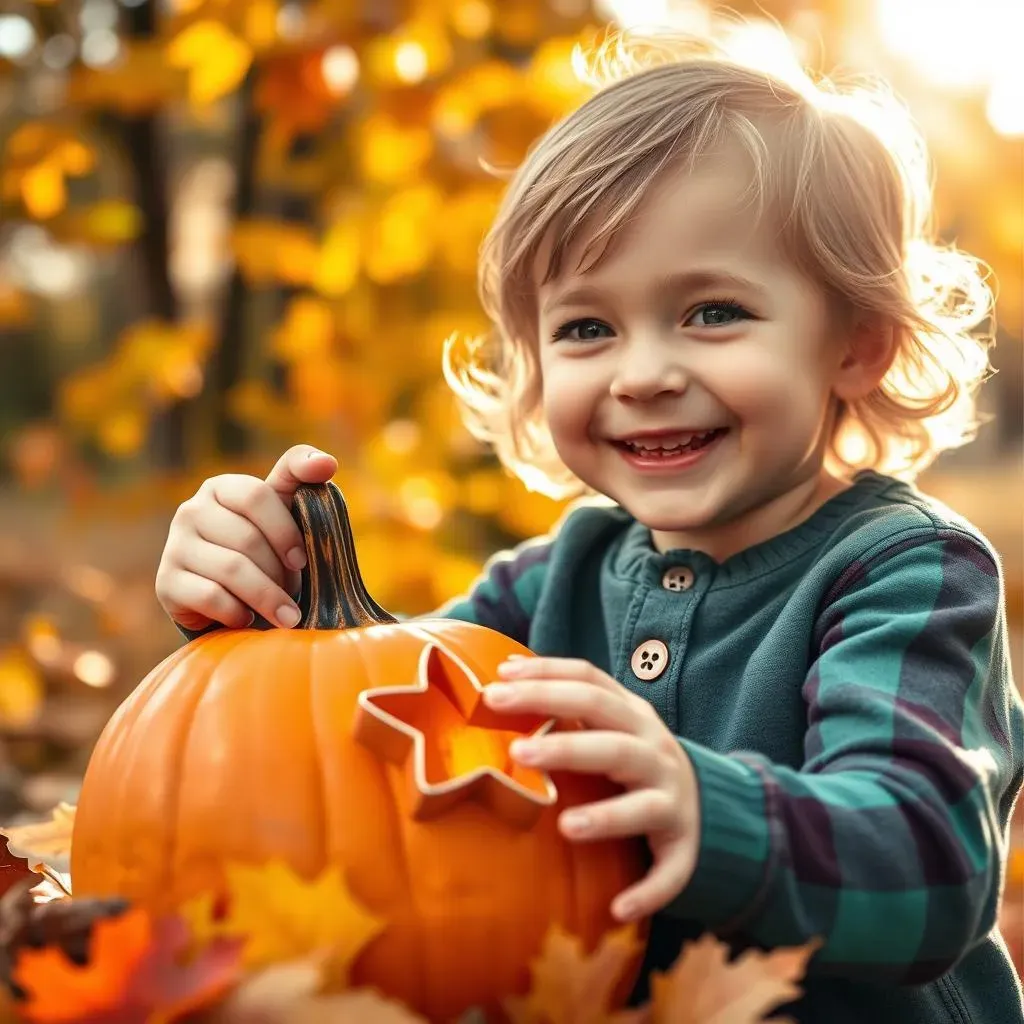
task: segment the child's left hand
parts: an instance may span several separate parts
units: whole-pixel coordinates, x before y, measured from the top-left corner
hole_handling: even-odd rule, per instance
[[[683,748],[648,702],[626,689],[613,678],[584,660],[536,657],[510,660],[499,667],[499,676],[516,682],[506,687],[497,682],[484,688],[484,700],[496,710],[582,721],[585,731],[552,733],[530,740],[515,740],[510,749],[517,762],[543,769],[603,774],[626,789],[625,794],[563,812],[558,823],[565,836],[577,842],[645,834],[653,854],[654,864],[643,880],[616,896],[611,911],[622,922],[646,917],[671,902],[684,888],[694,872],[699,844],[699,796],[694,769]]]

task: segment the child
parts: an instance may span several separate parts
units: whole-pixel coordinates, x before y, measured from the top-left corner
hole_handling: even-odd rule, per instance
[[[975,426],[973,394],[988,368],[985,344],[969,333],[989,315],[990,295],[974,261],[928,243],[929,184],[918,137],[892,100],[774,79],[714,53],[663,47],[547,132],[518,171],[482,249],[481,292],[498,344],[460,364],[450,347],[445,368],[475,430],[528,484],[609,498],[575,507],[552,536],[491,561],[478,586],[442,611],[510,634],[540,656],[505,666],[516,686],[487,688],[497,708],[582,719],[588,729],[524,744],[515,756],[538,766],[606,774],[624,786],[624,795],[561,820],[571,840],[642,834],[654,857],[649,875],[613,904],[621,921],[655,914],[645,973],[668,965],[684,941],[708,929],[740,945],[795,945],[822,938],[794,1019],[821,1024],[1006,1024],[1023,1019],[1020,987],[995,926],[1010,820],[1024,770],[1024,710],[1011,678],[999,558],[975,527],[906,483],[944,449],[968,442]],[[298,483],[328,480],[336,461],[303,445],[286,452],[265,481],[236,475],[211,478],[175,515],[156,581],[160,602],[188,636],[220,624],[293,626],[302,547],[287,506]]]

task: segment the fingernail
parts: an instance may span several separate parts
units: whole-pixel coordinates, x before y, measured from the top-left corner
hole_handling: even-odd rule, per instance
[[[248,620],[242,628],[247,628],[253,625],[255,621],[256,617],[254,612],[250,612]]]
[[[569,831],[578,833],[586,831],[589,827],[591,822],[589,815],[582,811],[572,810],[564,813],[561,817],[561,823],[563,828]]]
[[[528,659],[520,656],[513,660],[509,659],[498,665],[498,673],[500,676],[511,677],[517,675],[525,667],[525,663]]]
[[[537,745],[532,741],[525,739],[517,739],[510,744],[509,751],[513,758],[521,763],[528,764],[535,762],[538,758],[539,751]]]
[[[279,624],[286,628],[290,628],[296,625],[301,617],[300,610],[295,606],[283,605],[277,609],[276,617]]]
[[[613,914],[622,921],[626,921],[632,919],[636,915],[637,905],[629,899],[616,903],[613,909]]]
[[[483,696],[485,701],[488,705],[495,706],[509,703],[513,697],[512,688],[508,686],[498,683],[493,683],[486,686],[483,691]]]
[[[307,459],[312,459],[318,457],[329,457],[323,452],[319,450],[313,450],[307,453]]]
[[[306,566],[306,556],[303,548],[295,547],[288,552],[286,556],[286,561],[290,568],[294,570],[300,570]]]

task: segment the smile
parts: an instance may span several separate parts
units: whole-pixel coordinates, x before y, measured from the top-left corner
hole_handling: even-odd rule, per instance
[[[612,441],[613,445],[633,468],[643,470],[667,470],[684,468],[696,463],[717,446],[717,442],[728,433],[728,428],[719,428],[703,433],[691,433],[641,438],[630,440]]]

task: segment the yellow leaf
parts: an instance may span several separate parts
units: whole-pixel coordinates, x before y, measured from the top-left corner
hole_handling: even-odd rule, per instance
[[[12,853],[31,862],[38,860],[44,861],[65,860],[70,856],[72,836],[76,807],[63,802],[54,808],[49,819],[24,825],[0,829],[0,835],[7,836],[8,846]]]
[[[320,256],[317,243],[311,231],[302,226],[268,219],[242,220],[235,225],[232,236],[232,251],[241,271],[250,283],[261,285],[281,283],[303,285],[310,283],[315,273]]]
[[[58,240],[65,243],[82,243],[99,246],[116,246],[134,240],[140,232],[142,225],[142,217],[137,207],[123,200],[113,199],[96,202],[88,206],[68,211],[49,225],[50,232]]]
[[[21,190],[23,201],[29,214],[40,219],[46,219],[60,212],[65,206],[67,197],[62,168],[54,161],[44,161],[25,171],[22,177]]]
[[[98,425],[97,440],[104,452],[115,457],[129,457],[139,453],[146,439],[148,428],[148,420],[142,408],[134,407],[115,410],[104,417]]]
[[[443,206],[443,197],[439,188],[429,182],[394,193],[383,205],[376,221],[373,225],[367,242],[366,269],[370,279],[386,285],[421,272],[431,258],[441,229],[440,216]]]
[[[161,40],[146,41],[134,40],[123,47],[116,64],[100,68],[76,67],[71,71],[67,86],[66,100],[69,106],[90,109],[112,109],[125,115],[136,116],[164,107],[187,94],[188,69],[171,66],[166,58],[166,44]]]
[[[291,302],[283,321],[273,334],[272,353],[284,362],[291,363],[303,360],[324,358],[329,355],[335,335],[335,322],[332,308],[327,304],[311,297],[299,297]]]
[[[780,949],[767,953],[749,949],[732,962],[727,961],[728,947],[709,933],[685,947],[675,963],[666,973],[653,973],[651,981],[651,1024],[763,1024],[765,1013],[800,996],[802,991],[796,983],[805,973],[808,960],[820,946],[819,940],[797,948]]]
[[[0,724],[22,726],[32,723],[38,716],[44,693],[44,682],[34,661],[19,647],[11,647],[0,654]]]
[[[433,151],[433,139],[429,129],[419,124],[405,126],[383,114],[374,114],[366,119],[360,129],[356,142],[356,150],[362,163],[363,174],[371,181],[383,184],[396,184],[415,179]]]
[[[333,225],[327,233],[320,251],[318,263],[312,284],[320,294],[330,297],[338,297],[348,292],[356,283],[360,266],[360,227],[351,221],[343,220]]]
[[[249,45],[230,31],[220,21],[204,20],[193,23],[181,32],[169,45],[167,54],[170,65],[189,69],[189,97],[196,106],[203,106],[211,103],[235,90],[245,77],[253,58],[253,52]]]
[[[506,999],[505,1008],[513,1024],[627,1024],[641,1021],[641,1011],[614,1011],[610,1006],[617,996],[623,1002],[630,992],[627,985],[639,962],[643,947],[634,925],[627,925],[608,933],[594,952],[587,956],[580,940],[554,925],[546,935],[541,954],[531,965],[532,984],[528,996]]]
[[[329,952],[332,976],[342,985],[347,978],[349,966],[362,949],[383,929],[384,923],[361,906],[348,891],[337,867],[328,868],[314,881],[306,881],[281,862],[273,861],[264,866],[228,865],[226,869],[228,904],[227,915],[219,922],[198,922],[198,927],[211,929],[213,933],[246,938],[242,959],[251,968],[300,958],[314,953]],[[197,907],[194,901],[189,908],[189,921],[195,925]]]

